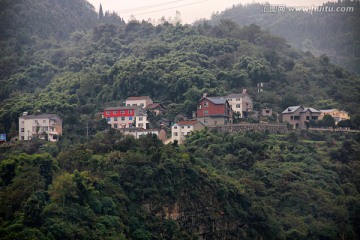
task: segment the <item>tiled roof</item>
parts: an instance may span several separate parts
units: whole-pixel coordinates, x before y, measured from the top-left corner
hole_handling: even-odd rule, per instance
[[[291,106],[289,107],[281,113],[285,114],[288,113],[292,113],[296,111],[297,109],[302,108],[304,107],[300,106]]]
[[[48,119],[57,118],[62,119],[56,114],[40,114],[38,115],[30,115],[20,116],[21,118],[26,119],[37,119],[41,118],[44,119],[42,118]]]
[[[228,98],[242,98],[246,96],[249,96],[249,94],[245,93],[232,93],[230,94],[229,94],[225,97]]]
[[[182,121],[175,124],[179,125],[194,125],[199,121],[193,120],[189,121]]]
[[[320,111],[316,109],[312,108],[304,108],[303,112],[306,112],[308,110],[311,112],[316,113],[320,113]]]
[[[166,109],[162,104],[158,103],[152,103],[154,104],[150,104],[146,106],[146,109],[154,109],[158,107],[160,107]]]
[[[328,109],[324,110],[320,110],[320,112],[326,113],[330,113],[336,111],[340,111],[337,109]]]
[[[137,97],[129,97],[125,100],[143,100],[151,98],[148,96],[139,96]]]
[[[213,103],[218,105],[219,104],[225,104],[227,100],[225,97],[206,97],[201,100],[206,99],[212,102]]]
[[[104,111],[111,111],[116,110],[114,111],[119,110],[124,110],[133,109],[131,110],[136,109],[141,107],[138,106],[120,106],[116,107],[109,107],[104,109]]]

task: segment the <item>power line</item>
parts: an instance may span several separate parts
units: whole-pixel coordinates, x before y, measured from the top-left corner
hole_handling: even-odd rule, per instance
[[[142,15],[143,15],[151,13],[161,12],[164,11],[174,9],[181,7],[188,6],[196,4],[203,2],[212,1],[210,0],[202,0],[200,1],[199,1],[191,3],[180,5],[172,7],[162,9],[146,12],[140,13],[135,15]],[[125,17],[129,17],[132,15],[127,15],[129,16],[125,16]],[[132,14],[134,15],[136,14]]]
[[[144,10],[157,7],[171,4],[181,2],[188,1],[186,0],[175,0],[177,1],[173,1],[162,3],[156,4],[143,6],[141,7],[127,9],[117,12],[120,13],[125,13]]]

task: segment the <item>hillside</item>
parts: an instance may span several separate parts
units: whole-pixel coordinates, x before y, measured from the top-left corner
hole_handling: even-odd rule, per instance
[[[97,134],[81,144],[68,145],[63,141],[56,144],[37,141],[14,142],[11,146],[0,145],[0,235],[5,239],[176,239],[336,239],[358,239],[360,232],[359,142],[359,135],[318,134],[305,132],[280,136],[254,132],[243,134],[224,134],[203,131],[192,134],[184,146],[164,145],[155,137],[149,136],[137,140],[123,136],[115,130]]]
[[[232,21],[222,20],[213,26],[205,22],[197,26],[174,24],[165,21],[156,26],[146,22],[132,21],[126,24],[116,15],[108,13],[107,20],[96,20],[96,14],[86,1],[59,1],[43,0],[26,6],[29,1],[1,1],[10,17],[18,18],[10,11],[36,12],[37,16],[31,23],[31,14],[25,14],[18,26],[29,23],[29,28],[2,25],[5,35],[1,38],[0,71],[0,133],[6,132],[10,138],[18,135],[18,118],[22,112],[37,113],[57,113],[63,120],[63,135],[56,144],[38,139],[0,144],[0,237],[4,239],[254,239],[359,239],[360,233],[359,134],[292,132],[286,135],[277,135],[255,132],[228,134],[206,131],[192,133],[183,145],[171,144],[165,145],[152,135],[136,140],[113,129],[106,129],[107,124],[97,113],[105,107],[121,105],[128,96],[147,95],[167,106],[169,120],[180,113],[190,117],[203,93],[213,96],[242,91],[245,87],[254,100],[254,111],[269,107],[280,113],[286,106],[299,104],[316,108],[338,108],[348,111],[355,126],[360,128],[360,77],[332,63],[325,54],[319,57],[295,49],[282,38],[275,36],[255,25],[241,26]],[[42,36],[42,24],[36,25],[36,19],[47,19],[52,28]],[[262,82],[265,90],[257,94],[257,85]],[[57,10],[56,14],[48,14],[52,3]],[[89,17],[80,18],[79,12],[87,12]],[[64,23],[58,16],[68,16]],[[37,12],[38,4],[44,9]]]
[[[327,3],[322,6],[336,9],[337,7],[344,8],[351,7],[355,10],[352,12],[300,12],[289,11],[281,12],[267,12],[268,7],[264,4],[255,3],[247,5],[236,5],[218,14],[214,14],[209,22],[214,25],[219,23],[220,19],[228,19],[237,23],[241,26],[256,24],[273,34],[284,38],[294,47],[303,51],[309,51],[318,56],[325,54],[330,58],[332,63],[339,65],[358,74],[360,73],[360,33],[359,29],[360,21],[360,8],[359,1],[346,1],[331,2]]]

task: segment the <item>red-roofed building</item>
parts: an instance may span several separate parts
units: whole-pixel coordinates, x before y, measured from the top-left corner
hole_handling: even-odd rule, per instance
[[[195,120],[190,120],[188,121],[182,121],[177,123],[172,126],[172,132],[171,136],[172,142],[177,141],[178,141],[179,144],[182,144],[184,141],[185,137],[193,131],[201,130],[201,129],[205,128],[205,125]]]
[[[200,100],[198,103],[197,108],[197,120],[205,125],[218,125],[231,124],[232,122],[232,110],[230,105],[226,98],[222,97],[207,97],[205,93],[204,95]]]

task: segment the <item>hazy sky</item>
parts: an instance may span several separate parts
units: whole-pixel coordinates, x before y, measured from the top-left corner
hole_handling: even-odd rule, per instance
[[[244,4],[254,2],[264,2],[266,1],[240,0],[88,0],[95,8],[98,11],[101,2],[104,11],[108,10],[116,12],[127,22],[133,14],[138,21],[144,19],[146,20],[150,19],[158,20],[162,17],[168,18],[170,17],[174,18],[178,10],[181,15],[182,23],[191,23],[198,19],[205,18],[209,19],[214,12],[220,12],[235,5],[240,3]],[[321,5],[326,2],[335,0],[267,0],[272,4],[285,4],[289,6],[306,6]]]

